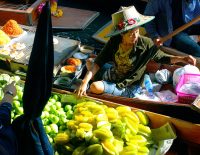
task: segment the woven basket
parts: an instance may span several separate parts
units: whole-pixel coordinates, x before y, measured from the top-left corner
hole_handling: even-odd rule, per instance
[[[178,97],[178,101],[181,103],[189,104],[193,102],[197,96],[198,95],[188,94],[180,91],[181,86],[190,81],[197,83],[200,83],[200,74],[183,74],[180,79],[178,84],[176,88],[176,92]]]

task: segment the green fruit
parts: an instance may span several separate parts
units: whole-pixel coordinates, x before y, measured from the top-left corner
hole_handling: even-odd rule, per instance
[[[69,135],[65,133],[58,133],[54,139],[54,142],[58,144],[67,144],[69,141]]]
[[[122,152],[120,152],[120,155],[138,155],[138,150],[137,145],[133,146],[133,145],[129,146],[126,146],[124,147]]]
[[[45,130],[47,134],[51,132],[51,127],[49,126],[44,126]]]
[[[49,102],[56,103],[56,100],[53,98],[51,98],[50,97]]]
[[[50,124],[52,134],[53,133],[58,133],[58,126],[55,124]]]
[[[46,105],[44,109],[44,111],[50,111],[50,106],[48,105]]]
[[[105,152],[105,154],[110,155],[114,155],[118,154],[118,153],[115,147],[112,142],[108,141],[110,140],[106,140],[101,143],[101,144]]]
[[[23,107],[16,107],[15,109],[17,114],[21,115],[22,113],[23,115]]]
[[[89,142],[91,144],[95,144],[99,143],[99,139],[97,138],[93,135],[90,139]]]
[[[57,101],[56,103],[55,101],[56,108],[59,109],[63,106],[62,105],[61,102]]]
[[[60,123],[65,123],[69,120],[65,117],[60,117],[59,120],[60,118]]]
[[[17,94],[15,97],[12,98],[15,100],[19,100],[19,98]]]
[[[101,145],[99,144],[95,144],[88,146],[85,151],[84,154],[85,155],[102,155],[103,153],[103,149]]]
[[[84,154],[86,147],[87,146],[83,145],[78,147],[73,151],[72,155],[84,155]]]
[[[18,99],[19,100],[21,101],[23,96],[23,92],[22,91],[18,91],[17,93]]]
[[[57,124],[59,121],[59,117],[55,116],[56,115],[51,115],[50,119],[52,123]]]
[[[145,146],[141,146],[138,148],[138,152],[143,153],[147,153],[148,154],[149,153],[149,149]]]
[[[56,100],[57,102],[59,100],[59,96],[56,94],[54,94],[52,98]]]
[[[59,125],[59,131],[65,131],[66,130],[66,126],[65,125],[61,125],[60,127]]]
[[[56,105],[51,105],[50,108],[50,113],[55,114],[57,113]]]
[[[43,118],[45,119],[42,119],[43,125],[49,125],[51,121],[47,118]]]
[[[119,139],[115,139],[114,138],[113,143],[114,146],[117,151],[117,152],[121,152],[123,150],[124,142],[122,139],[117,140]]]
[[[133,112],[128,112],[123,115],[128,118],[134,122],[136,123],[140,123],[138,122],[140,121],[137,115]]]
[[[72,109],[72,106],[70,105],[66,105],[64,109],[65,109],[66,112]]]
[[[76,137],[78,137],[82,139],[84,139],[86,134],[87,133],[83,130],[85,129],[80,128],[78,129],[77,129],[76,133]]]
[[[51,143],[53,143],[53,138],[52,138],[48,135],[47,135],[50,142]]]
[[[49,116],[49,112],[47,111],[43,111],[41,117],[42,119],[46,117],[47,119]]]
[[[15,115],[14,112],[11,112],[11,118],[14,118]]]
[[[54,147],[55,145],[55,150],[59,153],[54,155],[71,155],[73,151],[74,148],[75,147],[69,144],[61,145],[63,144],[55,144]]]
[[[71,110],[67,112],[67,119],[72,119],[73,115],[73,110],[72,112]]]
[[[18,76],[12,76],[10,79],[13,81],[17,82],[16,83],[20,81],[20,77]],[[16,84],[16,86],[17,86],[17,85]]]
[[[138,127],[138,134],[142,135],[146,137],[149,137],[151,134],[151,130],[149,126],[145,126],[141,124],[139,124]]]
[[[133,121],[129,118],[128,117],[124,117],[124,118],[126,125],[131,131],[133,135],[136,135],[138,131],[138,124]]]
[[[15,115],[13,119],[13,120],[20,116],[21,115]]]
[[[100,129],[102,128],[95,130],[93,132],[94,136],[101,140],[105,140],[113,137],[113,135],[111,131],[105,128]]]
[[[139,146],[146,145],[147,144],[147,140],[144,136],[140,135],[136,135],[131,137],[129,143],[128,141],[127,145],[141,145]]]
[[[20,102],[18,100],[14,100],[13,103],[13,107],[15,108],[20,107]]]

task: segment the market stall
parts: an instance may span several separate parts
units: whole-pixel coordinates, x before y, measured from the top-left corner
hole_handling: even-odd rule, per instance
[[[187,104],[163,102],[144,101],[139,99],[130,99],[105,95],[100,96],[88,93],[89,96],[79,98],[73,93],[65,90],[73,91],[80,83],[80,78],[83,72],[87,58],[94,56],[95,48],[80,44],[80,41],[54,36],[54,67],[53,86],[60,89],[52,88],[52,93],[45,107],[41,108],[42,110],[41,117],[44,128],[49,140],[54,148],[55,154],[70,154],[74,155],[78,154],[90,155],[97,154],[101,155],[106,154],[150,154],[154,155],[157,150],[157,154],[163,154],[182,154],[186,152],[191,153],[190,151],[198,152],[200,145],[200,136],[199,113],[191,110],[191,105]],[[26,110],[23,108],[24,104],[23,96],[24,88],[24,83],[16,73],[22,72],[26,73],[32,48],[35,34],[35,30],[19,25],[27,33],[16,39],[11,38],[10,43],[6,47],[19,45],[20,49],[16,50],[18,53],[7,51],[3,48],[0,49],[3,54],[4,62],[9,64],[10,70],[6,72],[2,71],[0,78],[1,88],[12,81],[16,81],[17,95],[13,101],[12,121],[16,120],[21,115],[28,109],[33,112],[35,107],[33,103],[29,107],[26,101]],[[16,59],[22,51],[23,55],[20,59]],[[3,94],[0,90],[0,97],[2,98]],[[37,81],[37,77],[34,77],[34,82]],[[31,80],[31,72],[29,72],[29,77]],[[26,96],[29,94],[26,89]],[[39,48],[35,44],[35,49]],[[41,105],[37,101],[36,105]],[[36,94],[41,91],[33,92]],[[44,80],[42,84],[46,84]],[[28,91],[31,91],[30,86]],[[44,106],[45,103],[40,103]],[[164,113],[165,115],[157,114]],[[50,77],[48,80],[51,81]]]
[[[26,74],[28,64],[32,48],[36,30],[35,27],[20,25],[14,20],[8,20],[6,24],[1,26],[6,28],[10,21],[16,24],[11,28],[16,29],[15,25],[16,26],[17,26],[23,30],[23,33],[15,37],[11,37],[11,39],[1,45],[0,51],[1,61],[2,59],[5,63],[5,64],[9,66],[11,72],[16,73]],[[60,68],[59,68],[62,62],[69,57],[71,57],[78,49],[78,47],[79,41],[75,40],[68,39],[55,36],[54,37],[54,75],[56,75]]]

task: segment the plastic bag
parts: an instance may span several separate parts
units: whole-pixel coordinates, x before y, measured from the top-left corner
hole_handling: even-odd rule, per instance
[[[152,130],[152,135],[153,139],[158,143],[154,145],[150,148],[150,150],[149,155],[162,155],[167,154],[165,153],[169,150],[173,143],[174,139],[176,139],[177,135],[176,137],[176,132],[174,128],[171,124],[172,123],[167,123],[165,124],[159,128],[153,129]]]
[[[166,69],[161,69],[163,70],[159,70],[155,73],[155,77],[158,83],[159,82],[161,84],[165,83],[169,83],[170,81],[171,76],[171,72],[170,71]]]
[[[169,90],[162,90],[164,91],[156,92],[156,94],[160,99],[162,102],[177,102],[178,100],[178,99],[177,95],[172,92]]]
[[[191,80],[191,82],[183,84],[180,89],[180,92],[188,94],[197,95],[199,95],[200,93],[200,84],[198,83],[193,83]]]

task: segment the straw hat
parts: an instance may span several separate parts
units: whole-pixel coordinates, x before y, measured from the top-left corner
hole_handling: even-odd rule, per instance
[[[146,23],[154,19],[154,16],[146,16],[142,15],[138,12],[134,6],[131,6],[127,7],[121,7],[123,8],[119,11],[113,14],[112,15],[112,20],[113,30],[108,34],[104,37],[111,37],[127,31],[133,29]]]

